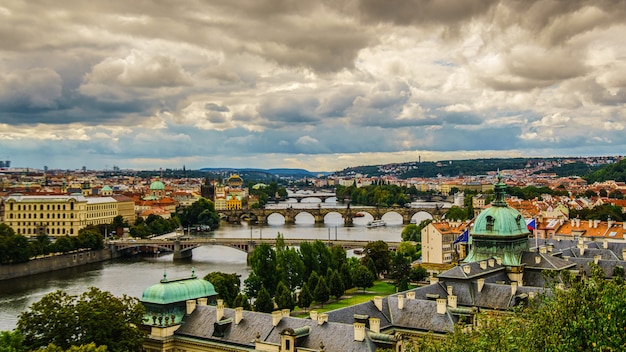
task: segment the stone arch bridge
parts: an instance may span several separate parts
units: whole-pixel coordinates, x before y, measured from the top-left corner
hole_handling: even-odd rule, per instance
[[[393,207],[365,208],[329,208],[325,207],[311,208],[260,209],[222,210],[218,211],[221,218],[230,222],[237,223],[243,221],[250,221],[262,225],[267,224],[267,218],[273,214],[279,214],[283,216],[286,224],[295,224],[296,216],[301,213],[306,213],[311,214],[314,218],[316,223],[324,223],[324,219],[327,214],[334,213],[339,213],[343,217],[345,225],[352,225],[357,213],[368,213],[375,219],[381,219],[385,214],[393,212],[397,213],[402,216],[403,224],[409,224],[413,216],[418,213],[423,212],[429,213],[434,218],[439,218],[443,215],[444,211],[440,206],[421,208]]]
[[[256,247],[262,243],[267,243],[274,247],[276,243],[276,238],[259,239],[237,238],[177,238],[173,239],[153,239],[119,240],[110,242],[109,246],[114,256],[139,254],[140,253],[147,253],[156,254],[164,252],[174,252],[174,260],[192,258],[192,249],[206,245],[216,245],[234,248],[249,254],[253,252]],[[366,240],[320,240],[329,246],[336,245],[340,245],[346,250],[365,247],[370,241]],[[298,239],[294,238],[290,239],[282,239],[287,247],[298,246],[303,242],[311,242],[316,240],[310,239]],[[395,251],[401,242],[384,241],[388,244],[389,249]]]

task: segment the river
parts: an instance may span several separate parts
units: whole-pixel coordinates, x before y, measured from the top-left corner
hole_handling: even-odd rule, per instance
[[[91,286],[110,292],[116,296],[127,295],[140,298],[144,289],[160,281],[165,271],[168,278],[180,278],[190,276],[193,267],[197,276],[202,277],[210,272],[217,271],[240,274],[242,283],[248,275],[249,270],[246,264],[246,253],[228,247],[207,245],[193,250],[193,257],[190,261],[174,262],[171,254],[158,257],[147,257],[121,258],[109,261],[12,280],[0,281],[0,331],[14,329],[20,313],[26,310],[31,304],[40,300],[45,294],[59,290],[76,295],[85,291]],[[219,238],[274,238],[280,232],[286,238],[321,239],[319,240],[338,239],[401,241],[402,221],[398,214],[387,214],[384,218],[389,225],[383,227],[366,229],[365,225],[372,217],[355,218],[355,225],[350,227],[343,226],[339,214],[330,214],[323,225],[314,225],[311,217],[303,216],[296,219],[297,225],[283,225],[281,217],[268,219],[269,226],[258,226],[223,224],[218,230],[207,233],[203,236]]]

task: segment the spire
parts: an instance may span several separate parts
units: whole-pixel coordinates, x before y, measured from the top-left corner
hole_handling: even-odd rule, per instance
[[[506,186],[502,181],[502,176],[499,171],[499,168],[498,170],[497,178],[497,182],[494,186],[494,189],[495,199],[492,203],[493,206],[503,207],[507,207],[507,204],[505,200],[506,190]]]
[[[196,278],[195,271],[195,267],[192,267],[192,275],[191,276],[192,278]]]
[[[159,282],[163,283],[168,282],[167,277],[166,271],[164,268],[163,279]]]

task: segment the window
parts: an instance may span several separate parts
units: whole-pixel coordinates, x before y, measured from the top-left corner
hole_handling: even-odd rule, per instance
[[[487,223],[486,226],[486,230],[490,231],[493,230],[494,225],[495,221],[495,218],[491,216],[487,216],[486,219]]]

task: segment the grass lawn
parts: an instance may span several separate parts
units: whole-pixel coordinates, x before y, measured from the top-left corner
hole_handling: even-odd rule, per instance
[[[292,313],[292,316],[301,317],[306,317],[309,315],[308,311],[315,310],[319,313],[346,307],[362,303],[371,300],[376,296],[386,296],[395,293],[396,291],[395,287],[391,284],[383,281],[376,281],[373,287],[367,288],[364,293],[363,290],[354,288],[347,290],[339,301],[335,301],[332,299],[321,307],[319,304],[315,304],[308,308],[306,312],[298,307],[296,307]]]

